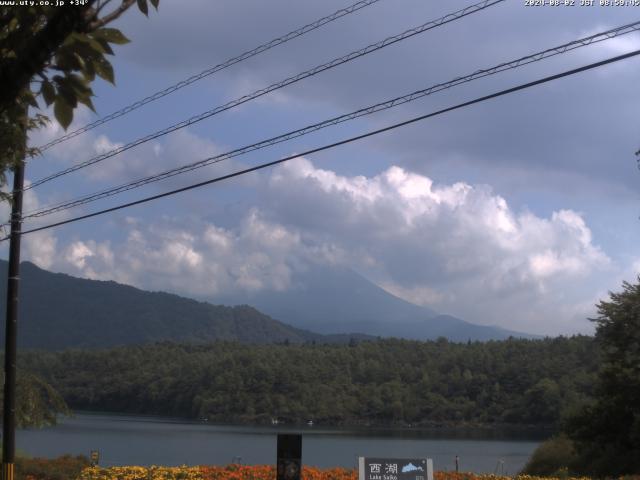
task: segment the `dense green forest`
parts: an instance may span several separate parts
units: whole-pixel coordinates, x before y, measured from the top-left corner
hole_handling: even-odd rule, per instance
[[[154,345],[122,347],[104,350],[71,350],[60,352],[27,352],[19,360],[22,367],[40,375],[57,389],[72,408],[79,409],[179,416],[219,422],[268,423],[273,418],[290,423],[311,420],[320,424],[417,425],[490,425],[501,424],[557,426],[562,417],[591,398],[599,357],[592,337],[578,336],[539,340],[511,339],[504,341],[453,343],[444,340],[421,342],[396,339],[356,342],[346,345],[308,344],[250,345],[227,342],[199,345],[160,343]]]

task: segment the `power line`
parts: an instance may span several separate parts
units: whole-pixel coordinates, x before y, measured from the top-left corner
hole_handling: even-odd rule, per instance
[[[120,109],[110,114],[51,141],[37,148],[42,152],[56,145],[93,129],[110,121],[125,115],[145,105],[168,95],[211,75],[287,42],[332,22],[342,17],[355,12],[375,3],[381,0],[361,0],[345,8],[338,10],[331,14],[252,49],[192,76]]]
[[[152,183],[264,148],[280,143],[338,124],[395,107],[399,105],[411,102],[428,95],[481,78],[532,63],[585,46],[632,32],[640,30],[640,21],[632,23],[602,32],[532,54],[488,68],[480,70],[468,75],[458,77],[450,81],[442,83],[376,104],[280,135],[185,165],[142,178],[52,206],[40,208],[24,214],[23,218],[35,218],[45,216],[102,199]]]
[[[446,113],[509,94],[602,66],[640,55],[640,49],[631,52],[560,73],[513,87],[427,114],[416,117],[379,129],[303,152],[232,173],[180,188],[88,214],[39,227],[22,231],[22,235],[39,231],[75,222],[152,201],[239,176],[283,163],[302,156],[306,156],[360,140]],[[3,237],[0,241],[5,241],[9,237]]]
[[[504,2],[506,0],[485,0],[403,32],[385,39],[303,72],[239,98],[156,132],[135,140],[129,143],[33,182],[23,190],[28,190],[59,177],[76,171],[99,162],[157,138],[194,124],[212,116],[230,109],[299,81],[371,53],[406,39],[480,11],[496,4]]]

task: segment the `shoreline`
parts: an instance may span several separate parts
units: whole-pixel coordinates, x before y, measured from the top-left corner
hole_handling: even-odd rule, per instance
[[[369,436],[375,434],[386,436],[419,436],[426,433],[428,437],[457,439],[518,440],[544,440],[554,435],[555,430],[550,427],[544,427],[529,425],[496,424],[492,425],[482,424],[446,424],[414,425],[410,426],[399,424],[344,424],[314,423],[312,427],[303,422],[295,423],[289,423],[279,422],[278,424],[234,421],[205,421],[187,417],[181,417],[123,412],[84,410],[72,410],[72,416],[62,416],[58,418],[58,424],[78,416],[93,417],[97,418],[102,417],[112,420],[120,418],[141,422],[152,422],[225,428],[253,429],[285,433],[293,431],[310,434],[319,433],[346,432],[357,435]]]

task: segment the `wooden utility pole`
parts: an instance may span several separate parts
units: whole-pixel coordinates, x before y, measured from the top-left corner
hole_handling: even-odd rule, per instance
[[[5,341],[3,433],[2,438],[2,461],[1,480],[14,480],[16,411],[15,410],[17,339],[17,326],[19,294],[20,245],[21,241],[22,208],[24,177],[24,160],[14,167],[14,170],[11,223],[7,291]]]

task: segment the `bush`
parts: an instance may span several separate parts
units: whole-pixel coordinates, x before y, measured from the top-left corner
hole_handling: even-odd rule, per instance
[[[76,479],[84,468],[88,467],[90,463],[87,457],[83,456],[77,456],[65,455],[55,459],[33,458],[17,457],[15,464],[15,480],[72,480]]]
[[[577,460],[577,456],[574,447],[573,442],[565,436],[554,437],[542,443],[534,452],[521,473],[528,475],[549,476],[565,478],[571,473],[573,473]]]

